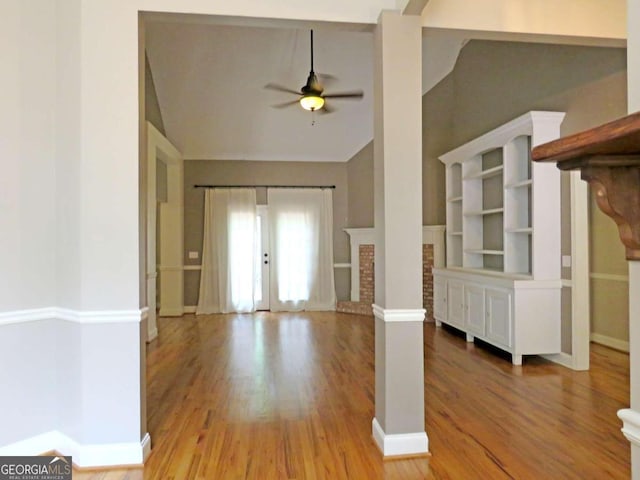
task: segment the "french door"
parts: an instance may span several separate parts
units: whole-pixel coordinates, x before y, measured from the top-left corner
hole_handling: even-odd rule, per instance
[[[269,240],[268,209],[266,205],[257,205],[255,255],[256,260],[254,284],[254,301],[256,310],[269,310],[269,293],[270,271]]]

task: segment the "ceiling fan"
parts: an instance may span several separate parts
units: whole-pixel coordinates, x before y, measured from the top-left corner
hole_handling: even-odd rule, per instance
[[[313,112],[331,113],[334,110],[326,104],[326,99],[361,99],[364,95],[362,90],[325,94],[323,85],[319,81],[318,77],[329,79],[334,79],[329,75],[317,75],[314,71],[313,58],[314,60],[313,37],[313,30],[310,30],[310,37],[311,69],[308,76],[306,84],[298,91],[272,83],[267,84],[264,88],[277,91],[293,94],[299,97],[295,100],[272,106],[275,108],[282,108],[299,103],[304,109]]]

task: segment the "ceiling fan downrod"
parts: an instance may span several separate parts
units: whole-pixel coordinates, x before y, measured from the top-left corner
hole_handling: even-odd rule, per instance
[[[313,75],[314,71],[314,54],[313,35],[313,29],[311,29],[310,32],[310,39],[311,59],[311,72]]]

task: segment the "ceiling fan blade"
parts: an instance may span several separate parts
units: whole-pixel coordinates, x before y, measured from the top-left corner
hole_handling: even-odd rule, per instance
[[[324,98],[361,98],[364,96],[364,92],[362,90],[358,90],[356,91],[344,92],[328,94],[323,95]]]
[[[330,74],[318,73],[316,73],[317,76],[323,87],[329,86],[335,83],[338,79],[338,78]]]
[[[266,89],[277,91],[294,94],[299,96],[302,94],[299,92],[289,88],[272,83],[269,83],[263,87]]]
[[[291,101],[273,105],[270,106],[273,108],[277,108],[279,109],[299,103],[299,100],[297,99]]]
[[[334,112],[335,110],[336,109],[332,107],[325,103],[323,107],[319,111],[318,109],[317,113],[322,114],[329,114]]]

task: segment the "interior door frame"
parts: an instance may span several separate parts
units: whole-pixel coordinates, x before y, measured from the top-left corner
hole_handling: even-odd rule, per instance
[[[161,277],[160,287],[161,315],[178,316],[184,314],[183,277],[183,203],[183,160],[181,154],[157,128],[147,121],[147,178],[146,289],[148,313],[146,333],[146,341],[150,342],[158,336],[156,312],[157,306],[156,296],[158,276]],[[162,161],[167,167],[167,201],[161,203],[159,211],[162,218],[160,224],[161,247],[160,254],[160,266],[157,265],[156,249],[158,244],[156,236],[157,216],[157,186],[156,181],[157,161]]]
[[[268,213],[268,205],[257,205],[257,212],[258,216],[261,220],[261,229],[260,227],[261,236],[260,240],[261,244],[259,262],[260,262],[262,285],[262,301],[260,304],[256,304],[256,310],[267,311],[270,309],[270,256],[270,243]]]
[[[590,296],[589,273],[589,217],[588,213],[589,195],[587,182],[582,181],[579,171],[571,171],[569,179],[571,246],[571,279],[562,279],[562,288],[569,288],[571,292],[571,353],[566,353],[543,355],[547,359],[563,365],[574,370],[588,370],[590,363]]]

